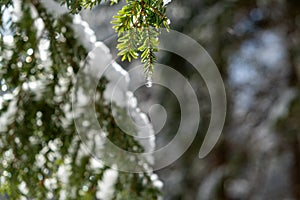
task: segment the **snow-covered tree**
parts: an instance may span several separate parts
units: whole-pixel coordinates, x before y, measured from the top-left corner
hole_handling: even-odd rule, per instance
[[[0,122],[0,193],[11,199],[159,199],[162,184],[156,175],[151,172],[152,158],[139,154],[154,149],[154,137],[147,140],[136,140],[133,135],[151,136],[153,131],[148,119],[137,107],[132,92],[128,91],[129,75],[112,58],[107,47],[102,43],[97,41],[94,33],[77,13],[83,8],[92,7],[99,4],[102,0],[68,0],[64,1],[42,0],[0,0],[0,7]],[[168,20],[165,15],[165,5],[168,1],[139,0],[139,1],[128,0],[113,22],[119,37],[119,45],[120,55],[129,60],[141,56],[146,72],[151,74],[155,57],[154,52],[157,51],[159,28],[163,25],[168,26]],[[133,27],[140,32],[136,48],[128,50],[128,35]],[[112,144],[130,153],[121,154],[112,148]],[[125,123],[127,134],[119,126],[118,121]],[[151,46],[145,46],[147,39],[151,40]],[[110,0],[111,5],[119,1]],[[148,34],[151,26],[152,35]],[[140,173],[125,173],[128,171]]]

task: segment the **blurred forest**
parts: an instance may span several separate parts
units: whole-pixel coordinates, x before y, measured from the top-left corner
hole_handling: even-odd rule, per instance
[[[211,0],[175,0],[168,4],[167,13],[171,20],[171,29],[177,30],[190,36],[204,46],[218,66],[223,78],[226,88],[228,104],[228,109],[226,123],[220,140],[212,152],[204,159],[198,159],[198,152],[210,118],[210,101],[205,84],[201,78],[184,59],[170,53],[166,53],[161,56],[158,62],[172,67],[188,78],[197,94],[201,109],[201,122],[197,137],[193,144],[183,156],[172,165],[164,169],[157,171],[164,183],[163,193],[166,200],[175,200],[179,199],[192,200],[260,199],[265,200],[300,199],[300,94],[299,90],[300,84],[300,0],[225,0],[221,1]],[[171,133],[176,131],[180,116],[178,103],[171,93],[165,89],[154,86],[150,92],[142,89],[135,92],[144,110],[152,103],[158,103],[164,106],[168,112],[168,120],[158,136],[158,147],[173,137]],[[95,8],[92,13],[84,10],[83,16],[90,24],[96,32],[98,39],[103,41],[113,49],[116,41],[109,39],[113,32],[111,28],[110,20],[121,5],[109,7],[105,3]],[[129,69],[133,64],[127,63]]]
[[[169,52],[157,52],[158,62],[174,68],[188,79],[197,95],[201,110],[201,120],[197,136],[187,152],[173,164],[156,172],[164,184],[162,191],[163,199],[172,200],[300,200],[300,19],[300,0],[293,0],[173,0],[167,7],[167,14],[171,21],[170,28],[185,34],[198,41],[208,52],[218,67],[225,84],[228,104],[226,123],[218,143],[205,159],[199,159],[198,153],[210,121],[211,105],[207,88],[202,78],[185,59]],[[167,121],[161,130],[156,123],[155,119],[151,119],[155,130],[159,132],[156,136],[157,148],[162,147],[173,138],[180,122],[180,107],[174,94],[167,89],[154,84],[151,89],[143,87],[135,91],[141,109],[146,112],[152,104],[161,104],[167,112]],[[110,22],[123,3],[110,6],[107,1],[90,10],[81,11],[82,18],[88,22],[92,29],[96,32],[97,40],[103,41],[110,49],[113,55],[117,54],[115,33]],[[128,178],[125,174],[117,186],[129,194],[132,188],[123,187],[139,176],[133,175]],[[75,55],[82,47],[68,48],[64,47],[75,60],[82,59]],[[135,61],[131,63],[118,61],[125,69],[130,70],[141,61]],[[84,173],[84,170],[72,177],[75,185]],[[149,194],[158,193],[153,185],[149,186]],[[71,33],[71,45],[76,42]],[[28,24],[27,30],[35,31]],[[80,163],[84,168],[86,163]],[[150,198],[148,193],[143,193]]]

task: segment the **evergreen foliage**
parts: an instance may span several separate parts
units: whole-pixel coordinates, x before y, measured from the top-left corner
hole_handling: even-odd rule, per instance
[[[138,1],[130,0],[118,13],[114,18],[116,19],[112,23],[114,24],[114,28],[120,37],[118,41],[119,43],[117,47],[120,51],[118,55],[122,55],[122,60],[128,59],[126,60],[131,61],[131,57],[135,59],[140,55],[141,59],[144,64],[146,75],[151,76],[156,58],[157,57],[153,54],[158,51],[158,37],[160,30],[163,26],[168,29],[169,27],[169,19],[165,16],[166,8],[162,0],[153,1],[151,0],[144,0]]]
[[[153,178],[153,174],[148,172],[137,174],[118,173],[115,180],[112,184],[114,189],[110,196],[103,197],[99,186],[112,172],[89,154],[84,153],[84,145],[77,133],[71,113],[72,91],[75,76],[79,69],[84,67],[85,61],[88,51],[84,45],[80,43],[72,27],[73,21],[71,15],[66,14],[56,19],[38,0],[31,0],[19,1],[18,6],[15,1],[1,0],[0,5],[1,12],[0,43],[0,160],[0,192],[12,199],[96,199],[158,199],[160,195],[159,189],[156,185],[157,178]],[[129,60],[141,53],[142,60],[145,64],[147,73],[152,71],[155,58],[154,53],[157,49],[158,28],[167,21],[164,15],[165,9],[162,1],[127,1],[127,5],[119,12],[114,23],[116,31],[120,34],[119,44],[120,54]],[[98,119],[107,137],[114,143],[126,150],[134,152],[143,152],[144,148],[133,137],[122,132],[118,127],[111,114],[113,108],[121,117],[128,115],[123,108],[104,102],[103,94],[107,84],[107,79],[103,78],[98,85],[96,93],[99,98],[95,107]],[[68,0],[60,3],[65,3],[72,13],[78,13],[82,8],[93,7],[101,1],[74,0]],[[135,31],[139,34],[132,35],[137,42],[132,41],[124,31]],[[133,18],[139,19],[135,26],[139,29],[130,29]],[[88,135],[91,127],[87,126],[85,131]],[[111,158],[115,159],[119,156],[112,153]],[[136,4],[132,14],[132,3]],[[141,165],[149,166],[145,160]],[[152,25],[157,29],[149,29]],[[124,49],[131,44],[129,50]],[[125,23],[124,18],[131,22]],[[131,131],[136,134],[134,127]],[[16,11],[13,15],[12,10]]]
[[[153,71],[154,63],[156,61],[156,57],[154,53],[158,51],[158,38],[161,27],[165,27],[168,31],[170,22],[166,15],[166,7],[163,0],[125,0],[126,4],[122,8],[117,14],[112,22],[114,24],[114,28],[119,37],[117,49],[120,51],[118,55],[122,56],[122,60],[127,60],[130,62],[132,58],[136,60],[139,56],[144,65],[146,76],[151,76]],[[72,13],[78,13],[83,8],[92,8],[103,1],[99,0],[67,0],[60,2],[64,3],[65,2]],[[118,0],[110,0],[111,5],[118,3]]]

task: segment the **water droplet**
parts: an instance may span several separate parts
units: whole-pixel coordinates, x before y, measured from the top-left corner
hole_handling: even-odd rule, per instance
[[[153,85],[152,81],[152,77],[151,76],[147,76],[146,81],[146,85],[145,83],[146,87],[150,88],[151,86],[152,88],[152,83]]]
[[[11,35],[7,35],[3,37],[3,42],[8,45],[12,45],[14,41],[14,37]]]

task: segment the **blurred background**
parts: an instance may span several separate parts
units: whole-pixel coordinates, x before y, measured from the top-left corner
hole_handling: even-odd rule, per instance
[[[196,92],[200,103],[201,113],[201,120],[197,136],[193,143],[186,153],[172,165],[157,171],[164,183],[163,194],[165,200],[192,200],[241,199],[284,200],[300,199],[300,67],[300,0],[224,0],[220,1],[212,0],[173,0],[167,7],[168,16],[171,20],[171,29],[179,31],[193,38],[206,49],[217,65],[225,83],[228,103],[226,123],[221,138],[211,153],[203,159],[198,159],[198,153],[210,119],[210,101],[206,86],[201,77],[185,59],[168,52],[158,52],[159,63],[167,65],[175,69],[187,78]],[[160,104],[166,109],[167,121],[157,135],[157,149],[172,139],[180,121],[180,108],[175,96],[167,89],[154,85],[151,89],[141,88],[135,91],[141,106],[146,113],[149,105]],[[122,4],[111,7],[105,3],[92,10],[82,12],[83,17],[96,32],[98,39],[105,42],[110,48],[116,56],[114,31],[110,22],[114,14],[121,8]],[[121,63],[128,70],[137,63]]]

